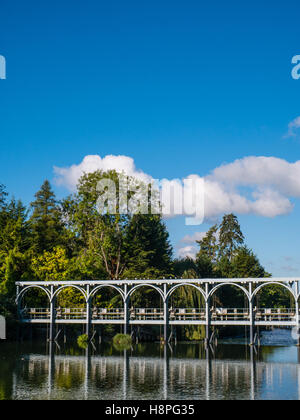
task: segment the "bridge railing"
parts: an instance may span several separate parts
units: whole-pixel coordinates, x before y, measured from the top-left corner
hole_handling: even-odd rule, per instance
[[[254,320],[258,322],[260,321],[264,322],[281,321],[290,322],[295,321],[296,314],[295,309],[289,308],[278,309],[276,308],[254,308]],[[211,308],[210,312],[212,321],[250,321],[250,314],[248,308]],[[170,321],[206,321],[206,313],[204,308],[169,308],[169,317]],[[132,308],[129,310],[130,320],[135,321],[153,321],[164,320],[164,311],[160,308]],[[103,308],[93,307],[91,313],[92,320],[124,320],[124,308]],[[85,320],[87,314],[85,308],[59,308],[55,309],[55,318],[58,320]],[[21,311],[21,319],[38,320],[50,320],[50,308],[26,308]]]
[[[248,308],[212,308],[211,311],[211,317],[212,321],[247,321],[250,319],[250,315],[249,310]]]
[[[85,319],[86,317],[86,309],[84,308],[57,308],[55,313],[56,319],[61,320],[78,320]]]
[[[199,309],[195,308],[172,308],[169,310],[170,316],[170,320],[173,321],[201,321],[205,320],[206,316],[206,312],[204,307]]]
[[[254,312],[256,321],[295,321],[296,313],[295,309],[289,308],[265,308],[261,309],[259,308],[255,308]]]
[[[97,320],[123,320],[124,318],[124,309],[122,308],[100,308],[94,307],[92,310],[92,319]]]
[[[130,319],[133,320],[164,320],[164,314],[163,309],[159,308],[131,308],[130,311]]]
[[[50,319],[50,309],[48,308],[25,308],[20,311],[20,315],[21,319],[46,319]]]

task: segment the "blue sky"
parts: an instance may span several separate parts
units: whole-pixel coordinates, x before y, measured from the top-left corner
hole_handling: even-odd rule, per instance
[[[300,135],[285,137],[289,123],[299,117],[300,80],[293,80],[291,58],[300,53],[299,1],[208,2],[194,1],[91,1],[10,1],[1,3],[0,52],[7,60],[7,80],[0,80],[0,182],[6,185],[9,192],[28,204],[45,178],[50,179],[59,198],[68,193],[66,188],[55,185],[53,167],[67,167],[80,164],[86,155],[124,155],[133,158],[137,168],[156,178],[183,178],[191,174],[206,176],[216,168],[250,156],[276,157],[293,164],[299,160]],[[300,223],[300,195],[290,194],[288,198],[295,208],[272,218],[249,211],[238,215],[249,246],[253,248],[267,269],[275,275],[300,275]],[[173,245],[180,248],[182,237],[207,230],[209,223],[194,227],[185,226],[183,218],[167,221]]]

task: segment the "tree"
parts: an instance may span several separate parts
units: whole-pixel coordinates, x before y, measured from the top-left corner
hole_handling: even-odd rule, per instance
[[[126,239],[128,246],[126,270],[125,268],[124,277],[133,278],[142,276],[147,278],[168,277],[172,275],[172,248],[169,241],[169,235],[163,222],[160,215],[147,215],[135,214],[129,221],[126,234]]]
[[[54,193],[48,180],[46,180],[41,187],[41,188],[35,195],[35,201],[31,203],[31,207],[33,210],[30,220],[33,236],[32,246],[35,251],[40,254],[44,251],[50,251],[54,249],[54,247],[62,243],[63,229],[63,225],[60,218],[61,214]]]
[[[0,274],[1,278],[0,287],[0,295],[4,295],[9,298],[13,298],[15,295],[15,282],[25,279],[24,277],[28,270],[28,260],[25,254],[19,252],[18,248],[14,248],[7,253],[6,254],[2,253],[0,255]]]
[[[233,258],[231,264],[230,277],[237,278],[247,278],[249,277],[253,278],[257,277],[261,278],[262,277],[269,277],[271,274],[267,273],[260,263],[256,255],[250,249],[244,246],[239,248]]]
[[[70,261],[67,257],[65,249],[60,247],[56,247],[51,251],[45,251],[40,255],[32,258],[32,269],[35,276],[39,281],[63,281],[68,279],[68,271],[70,267]]]
[[[201,254],[196,257],[196,261],[197,273],[200,279],[201,278],[211,278],[215,277],[215,268],[213,263],[207,255],[201,255]]]
[[[0,231],[0,250],[7,252],[15,248],[22,252],[26,251],[30,246],[31,236],[30,227],[29,223],[27,219],[27,210],[23,205],[21,201],[17,201],[13,198],[7,205],[2,218],[2,225]]]
[[[184,271],[185,272],[190,272],[190,270],[197,273],[197,266],[195,260],[189,257],[184,257],[186,258],[175,259],[173,262],[173,266],[174,274],[176,278],[183,278]]]
[[[199,253],[198,251],[197,257],[206,257],[213,263],[217,261],[218,257],[218,245],[217,241],[218,225],[215,224],[215,225],[210,228],[202,240],[196,241],[200,248]]]
[[[231,262],[235,252],[244,242],[244,237],[241,231],[240,225],[239,225],[237,217],[233,214],[224,215],[223,219],[220,225],[219,236],[220,256],[227,256]]]
[[[0,184],[0,211],[2,211],[6,204],[6,199],[8,195],[3,184]]]
[[[6,193],[5,188],[1,183],[0,186],[0,230],[2,230],[6,222],[7,212],[6,213],[7,201],[7,191]]]
[[[73,269],[72,262],[68,259],[67,254],[65,249],[60,247],[55,247],[52,252],[46,251],[41,255],[32,258],[32,269],[35,276],[39,281],[65,281],[70,279],[70,273]],[[67,287],[58,295],[58,305],[63,307],[82,306],[84,303],[83,295],[79,293],[76,289]]]
[[[260,290],[256,297],[256,301],[255,303],[257,307],[262,308],[292,308],[294,305],[294,300],[292,296],[287,289],[281,286],[277,285],[268,285]]]
[[[68,211],[78,236],[86,249],[91,251],[94,256],[101,261],[109,279],[116,279],[129,277],[154,276],[165,275],[171,273],[171,258],[172,250],[168,238],[168,233],[159,215],[143,214],[121,213],[119,189],[119,175],[114,171],[103,172],[97,171],[90,174],[86,174],[79,180],[78,189],[78,194],[74,197],[75,211]],[[115,214],[100,213],[97,204],[99,196],[96,185],[104,179],[112,180],[116,188],[117,205]],[[129,187],[137,181],[132,177],[128,177]]]

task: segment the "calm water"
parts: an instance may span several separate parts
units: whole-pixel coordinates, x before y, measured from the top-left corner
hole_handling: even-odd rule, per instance
[[[77,345],[69,346],[53,347],[52,351],[46,343],[25,343],[21,344],[0,342],[0,399],[101,399],[105,400],[136,399],[263,399],[300,399],[300,357],[298,348],[291,341],[289,331],[279,330],[264,334],[263,344],[257,352],[237,340],[222,342],[209,355],[201,344],[178,344],[166,350],[158,344],[140,344],[125,352],[118,351],[110,345],[98,345],[82,351]]]

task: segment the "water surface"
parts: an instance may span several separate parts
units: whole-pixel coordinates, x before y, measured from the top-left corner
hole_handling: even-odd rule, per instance
[[[75,344],[49,347],[45,342],[12,343],[0,342],[0,399],[90,399],[111,400],[132,399],[147,400],[228,399],[290,399],[295,400],[300,398],[300,357],[299,350],[294,344],[287,329],[263,333],[262,347],[253,350],[241,339],[222,341],[208,352],[201,343],[182,343],[165,348],[153,343],[141,343],[126,351],[118,351],[110,344],[96,344],[86,349],[81,349]]]

